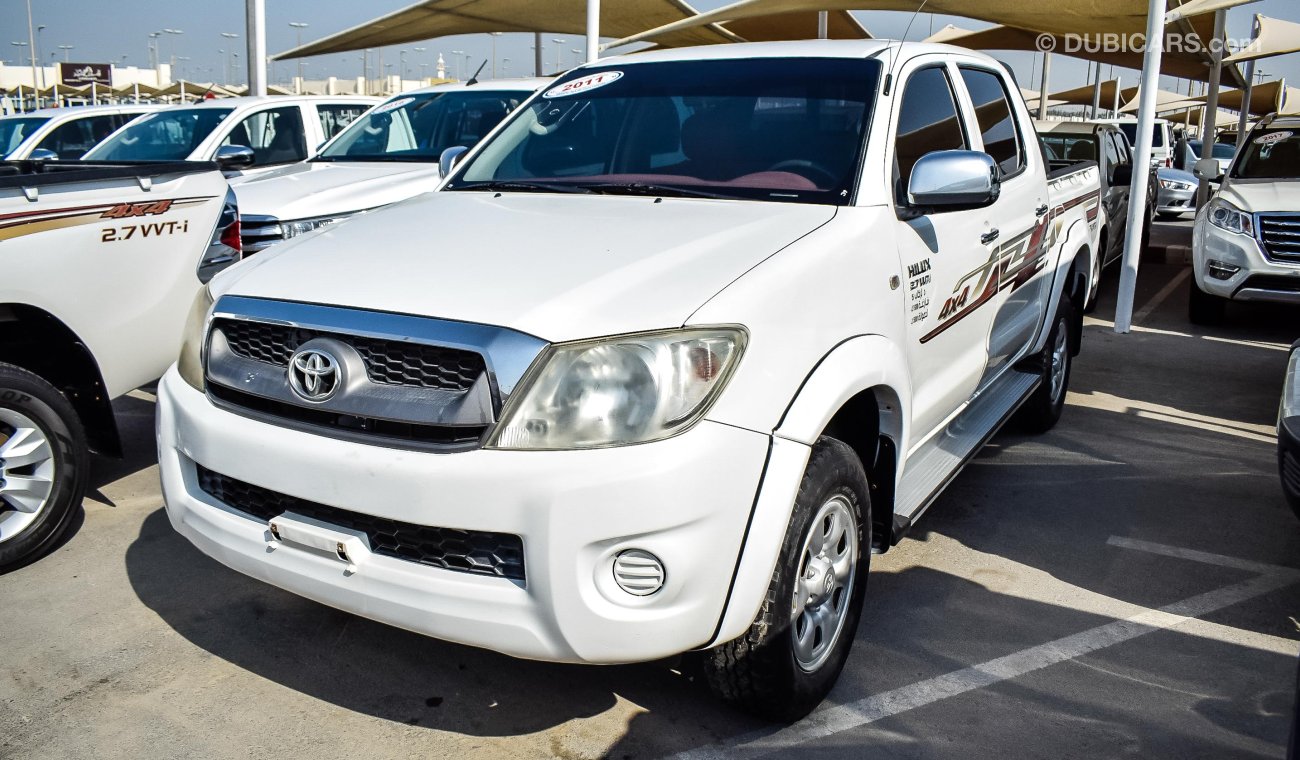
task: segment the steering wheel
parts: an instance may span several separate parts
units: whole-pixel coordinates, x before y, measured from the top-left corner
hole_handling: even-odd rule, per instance
[[[813,182],[820,188],[827,189],[833,188],[838,183],[838,177],[830,170],[810,160],[796,159],[787,159],[779,162],[767,168],[766,171],[774,172],[785,171],[797,174]]]

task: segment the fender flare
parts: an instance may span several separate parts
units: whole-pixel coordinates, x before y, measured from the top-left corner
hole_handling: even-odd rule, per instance
[[[881,432],[894,438],[899,452],[906,452],[908,430],[901,408],[910,403],[911,383],[901,347],[881,335],[862,335],[845,340],[833,348],[817,364],[797,390],[773,434],[769,456],[738,557],[732,587],[713,639],[705,646],[712,646],[741,637],[754,620],[767,592],[812,447],[839,410],[853,397],[871,388],[885,388],[892,392],[893,414],[881,416]],[[873,509],[887,506],[873,504]]]
[[[1071,251],[1070,255],[1062,254],[1057,261],[1052,290],[1044,320],[1030,355],[1036,354],[1044,348],[1050,331],[1046,328],[1051,322],[1058,310],[1062,297],[1069,286],[1070,276],[1076,267],[1076,263],[1082,254],[1089,257],[1081,272],[1087,278],[1084,288],[1086,294],[1094,287],[1092,257],[1103,255],[1096,248],[1096,241],[1089,236],[1086,219],[1077,219],[1065,233],[1064,241],[1060,245],[1060,251]],[[1082,316],[1082,304],[1078,305],[1080,320]],[[1074,352],[1079,353],[1076,346]]]

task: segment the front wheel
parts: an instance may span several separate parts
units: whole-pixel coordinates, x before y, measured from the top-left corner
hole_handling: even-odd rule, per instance
[[[1030,361],[1041,377],[1039,385],[1017,413],[1017,421],[1029,433],[1043,433],[1054,427],[1063,413],[1072,367],[1075,321],[1075,314],[1070,300],[1063,296],[1054,319],[1053,327],[1044,350]]]
[[[833,686],[847,658],[859,622],[869,567],[871,536],[869,486],[861,461],[849,446],[835,439],[822,437],[814,448],[795,502],[791,520],[763,604],[746,635],[706,652],[705,673],[716,695],[746,711],[768,720],[792,722],[805,716],[821,702]]]
[[[85,492],[89,457],[84,432],[74,409],[60,392],[41,378],[16,366],[0,363],[0,573],[13,568],[34,557],[54,544],[68,528]]]

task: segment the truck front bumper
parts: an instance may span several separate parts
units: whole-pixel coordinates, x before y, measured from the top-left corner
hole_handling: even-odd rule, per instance
[[[1193,259],[1196,282],[1202,291],[1215,296],[1243,301],[1261,301],[1300,304],[1300,265],[1277,263],[1266,258],[1257,240],[1253,237],[1224,230],[1209,223],[1203,210],[1197,215],[1193,240]]]
[[[770,444],[769,436],[707,420],[683,435],[656,443],[600,450],[553,452],[475,451],[442,455],[363,445],[278,427],[221,410],[181,379],[174,368],[160,382],[157,425],[163,495],[172,525],[205,553],[237,571],[339,609],[441,639],[491,649],[519,657],[561,662],[616,663],[652,660],[708,644],[716,634],[728,597]],[[372,552],[364,536],[337,535],[348,543],[347,557],[273,536],[268,524],[217,499],[200,485],[199,467],[257,487],[329,507],[424,526],[508,534],[522,538],[524,578],[520,580],[450,570]],[[626,592],[614,581],[614,559],[629,548],[658,556],[664,568],[663,588],[645,597]]]

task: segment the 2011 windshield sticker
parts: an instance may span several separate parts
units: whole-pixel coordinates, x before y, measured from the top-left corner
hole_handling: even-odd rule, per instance
[[[415,98],[405,97],[384,103],[375,107],[371,112],[375,114],[382,114],[402,107],[414,102]]]
[[[543,94],[544,98],[550,99],[570,96],[590,91],[611,84],[624,76],[623,71],[604,71],[585,77],[569,81],[551,89]]]
[[[1254,140],[1255,144],[1262,145],[1269,145],[1286,140],[1294,136],[1294,131],[1278,131],[1268,133],[1261,135]]]

